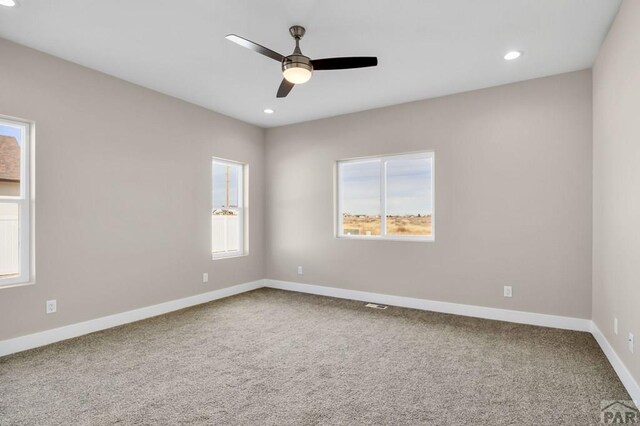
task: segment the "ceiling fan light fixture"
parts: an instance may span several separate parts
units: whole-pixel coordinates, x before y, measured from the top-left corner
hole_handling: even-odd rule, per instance
[[[0,6],[11,7],[15,7],[17,4],[15,0],[0,0]]]
[[[283,77],[292,84],[303,84],[310,80],[313,71],[313,67],[309,58],[299,53],[295,53],[285,58],[282,64]]]
[[[283,75],[285,79],[291,83],[296,84],[301,84],[305,83],[310,80],[312,75],[312,71],[308,69],[301,67],[291,67],[293,68],[288,68],[283,71]]]

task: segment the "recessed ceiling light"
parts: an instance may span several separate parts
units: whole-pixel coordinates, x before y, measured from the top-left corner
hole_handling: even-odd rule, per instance
[[[11,7],[15,7],[16,5],[16,1],[14,0],[0,0],[0,6]]]
[[[510,61],[510,60],[514,60],[518,58],[522,55],[522,52],[518,51],[509,51],[504,57],[504,59]]]
[[[264,109],[264,113],[267,114],[273,114],[274,112],[274,110],[273,109],[267,108],[268,109]]]

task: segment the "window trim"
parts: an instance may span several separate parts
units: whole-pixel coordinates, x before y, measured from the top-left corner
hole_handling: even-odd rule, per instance
[[[369,156],[335,161],[334,200],[335,211],[334,218],[335,223],[334,230],[334,237],[338,239],[353,240],[380,241],[432,242],[435,241],[435,151],[421,151],[407,153]],[[386,189],[387,185],[386,166],[388,161],[399,159],[431,159],[431,202],[432,208],[431,217],[432,231],[431,235],[426,236],[416,235],[386,235],[386,215],[387,211],[386,200]],[[340,165],[349,163],[364,162],[367,161],[380,161],[380,212],[381,216],[380,231],[380,235],[345,235],[343,229],[343,224],[341,218],[341,206],[340,201],[342,197],[342,191],[340,183]]]
[[[35,181],[34,174],[35,157],[33,152],[34,134],[34,124],[30,121],[13,118],[0,115],[0,122],[9,126],[20,128],[22,140],[20,164],[20,196],[0,196],[0,204],[17,204],[19,208],[19,246],[20,271],[17,276],[9,278],[0,278],[0,289],[34,284],[35,280],[34,263],[35,265],[34,246],[34,185]]]
[[[220,164],[240,167],[238,191],[238,208],[239,212],[238,216],[240,221],[239,232],[239,247],[238,251],[231,252],[217,253],[211,252],[212,260],[226,259],[248,256],[248,175],[249,169],[248,165],[249,164],[217,157],[211,157],[211,170],[213,170],[213,164],[216,163]],[[211,181],[211,195],[213,192],[213,179]],[[210,230],[211,239],[213,236],[212,227]],[[213,240],[210,242],[212,250]]]

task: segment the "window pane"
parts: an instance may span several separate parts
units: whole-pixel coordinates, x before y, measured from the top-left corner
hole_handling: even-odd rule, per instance
[[[213,205],[214,209],[239,208],[238,188],[239,178],[241,166],[214,162],[213,165]]]
[[[16,203],[0,203],[0,278],[9,278],[7,277],[18,275],[20,271],[19,246],[20,229],[19,228],[19,205]]]
[[[347,162],[339,164],[340,212],[342,235],[380,235],[381,221],[380,191],[381,185],[380,160],[369,161]]]
[[[243,166],[239,165],[213,161],[212,172],[213,201],[212,218],[212,250],[213,254],[236,253],[242,251],[242,202],[242,174]]]
[[[388,235],[432,235],[432,216],[433,208],[431,204],[432,196],[431,192],[432,168],[432,160],[427,158],[401,159],[388,160],[386,164],[386,176],[387,180],[386,193],[386,223]]]
[[[235,252],[240,250],[240,218],[238,209],[233,209],[235,210],[214,211],[212,218],[212,252],[216,253]]]
[[[0,197],[5,196],[20,196],[21,156],[21,129],[11,126],[5,125],[0,123]]]

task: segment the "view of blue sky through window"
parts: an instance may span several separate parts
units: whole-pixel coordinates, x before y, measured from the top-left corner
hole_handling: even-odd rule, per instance
[[[212,197],[214,209],[231,208],[238,208],[238,175],[242,167],[234,165],[230,165],[214,162],[213,165],[213,192]]]
[[[431,198],[431,183],[432,174],[431,159],[422,158],[420,159],[405,159],[391,160],[387,161],[386,169],[387,179],[387,215],[397,216],[400,215],[427,215],[432,213]]]
[[[380,192],[381,188],[380,183],[380,160],[364,161],[342,163],[340,167],[341,205],[343,213],[355,215],[368,215],[373,216],[381,214],[380,197]]]
[[[21,130],[18,128],[10,126],[8,126],[0,124],[0,136],[6,136],[13,137],[17,140],[20,145],[21,142]]]
[[[432,213],[431,198],[431,183],[432,174],[431,159],[423,158],[419,159],[400,159],[387,161],[387,215],[427,215]],[[342,163],[340,170],[340,176],[342,188],[342,212],[351,214],[380,215],[380,171],[380,160]]]

